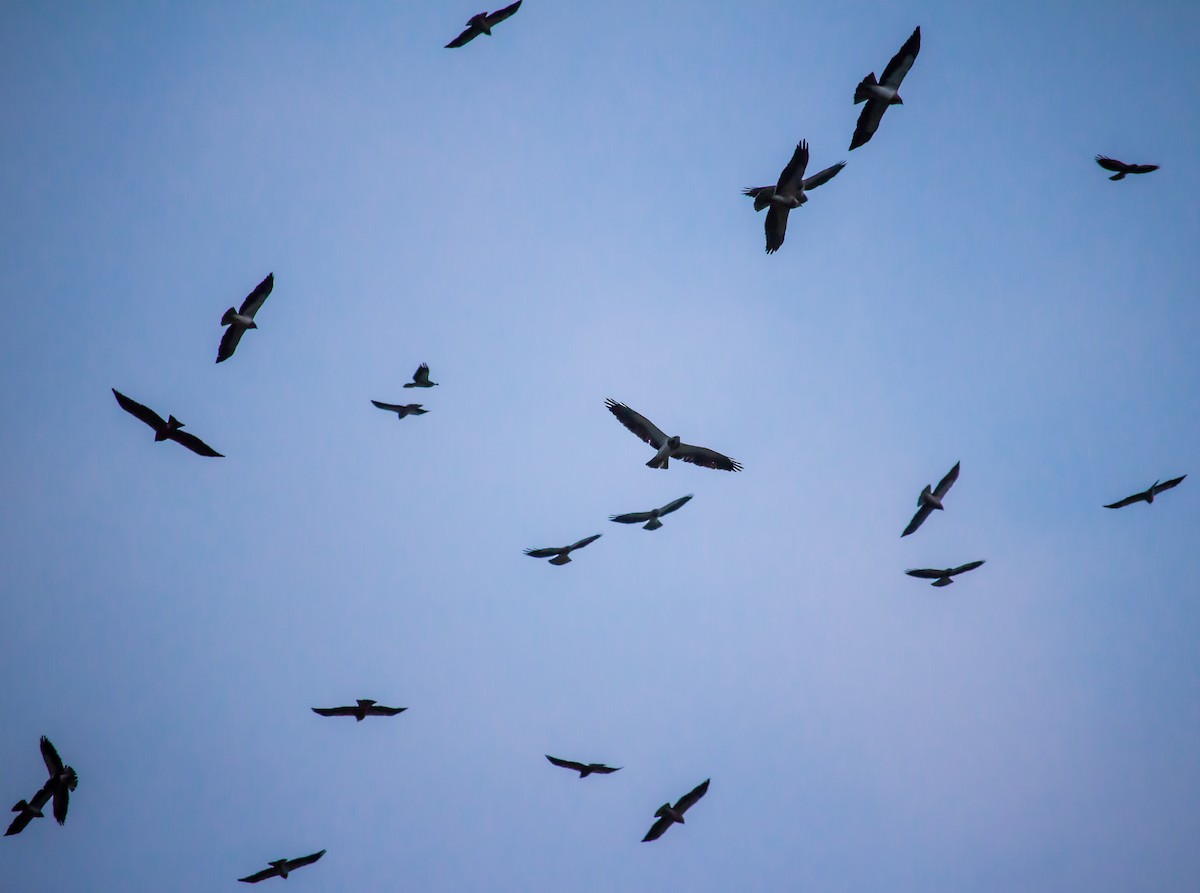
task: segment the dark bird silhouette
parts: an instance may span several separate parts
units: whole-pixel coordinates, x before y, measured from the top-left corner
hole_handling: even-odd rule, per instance
[[[523,551],[525,555],[536,558],[550,558],[549,564],[560,566],[564,565],[572,560],[569,556],[572,551],[582,548],[600,538],[602,534],[595,534],[568,546],[537,549],[527,549]]]
[[[172,415],[165,421],[156,412],[113,389],[111,389],[120,407],[155,430],[155,442],[173,440],[199,455],[209,457],[224,457],[197,437],[187,432],[182,431],[183,424]]]
[[[975,569],[984,564],[985,560],[978,560],[954,568],[942,569],[911,569],[904,571],[907,575],[918,578],[935,580],[931,585],[935,587],[943,587],[953,583],[952,577]]]
[[[903,537],[915,532],[923,523],[933,510],[943,510],[942,500],[959,476],[960,462],[956,464],[939,483],[936,488],[932,489],[927,485],[921,493],[918,500],[919,508],[901,535]]]
[[[783,244],[790,210],[801,206],[808,201],[806,192],[828,182],[846,166],[844,161],[829,167],[808,178],[804,177],[809,157],[808,143],[802,140],[796,147],[792,158],[782,171],[776,186],[752,187],[744,190],[743,195],[754,197],[754,207],[756,211],[769,208],[765,221],[766,253],[774,253]]]
[[[583,763],[554,757],[546,754],[547,760],[556,766],[578,771],[580,779],[592,774],[608,774],[618,771],[622,767],[610,767],[601,763]]]
[[[1137,502],[1145,502],[1152,505],[1157,494],[1175,487],[1185,479],[1186,475],[1163,482],[1156,482],[1146,490],[1127,497],[1117,502],[1103,506],[1112,509],[1121,508]]]
[[[873,71],[855,89],[854,103],[866,103],[860,114],[850,146],[852,150],[868,142],[876,131],[884,113],[890,105],[904,104],[898,92],[901,83],[913,64],[920,50],[921,33],[919,25],[899,51],[890,61],[877,82]]]
[[[692,493],[672,501],[661,507],[645,512],[636,512],[610,516],[610,521],[627,524],[632,524],[646,522],[643,529],[650,530],[656,530],[663,526],[659,518],[677,510],[692,499]]]
[[[669,802],[662,805],[655,814],[659,818],[651,827],[642,842],[656,840],[674,823],[684,823],[684,813],[700,799],[704,796],[708,789],[710,780],[706,780],[684,796],[672,807]]]
[[[518,0],[509,6],[489,14],[485,12],[478,13],[470,18],[464,31],[448,44],[444,48],[457,48],[462,46],[481,35],[491,36],[491,29],[497,24],[505,20],[517,12],[521,5],[522,0]]]
[[[678,436],[669,437],[644,417],[624,404],[608,398],[604,404],[626,428],[657,450],[656,455],[646,463],[647,467],[666,469],[671,458],[705,467],[736,472],[742,470],[742,465],[729,457],[706,448],[683,443]]]
[[[237,879],[241,882],[257,883],[268,878],[277,876],[286,879],[291,872],[298,868],[309,865],[317,861],[325,854],[326,849],[319,852],[295,859],[280,859],[269,862],[270,867],[249,876]]]
[[[344,716],[353,716],[357,721],[361,721],[367,716],[393,716],[408,709],[401,707],[390,707],[379,705],[375,700],[367,699],[356,699],[356,706],[343,706],[328,708],[309,708],[316,714],[327,717]]]
[[[221,326],[228,326],[221,339],[216,362],[221,363],[233,355],[242,336],[247,329],[258,329],[254,317],[273,289],[273,273],[271,273],[245,298],[239,310],[231,307],[222,315]]]
[[[52,743],[43,735],[40,740],[40,749],[49,777],[31,801],[21,800],[11,809],[18,814],[7,830],[5,836],[19,834],[34,818],[43,817],[43,807],[53,798],[53,815],[60,825],[64,824],[67,816],[69,804],[69,794],[77,788],[78,776],[73,768],[64,764]]]
[[[379,409],[397,413],[398,419],[402,419],[409,415],[420,415],[429,412],[422,408],[422,404],[405,404],[405,405],[385,403],[377,400],[371,400],[371,403]]]
[[[421,363],[417,370],[413,375],[413,380],[403,385],[404,388],[409,388],[418,387],[425,388],[437,386],[437,383],[430,381],[429,374],[429,366],[425,363]]]
[[[1098,165],[1106,170],[1115,172],[1114,176],[1108,178],[1114,182],[1122,179],[1128,174],[1142,174],[1151,172],[1159,169],[1159,165],[1147,164],[1130,164],[1098,154],[1095,158]]]

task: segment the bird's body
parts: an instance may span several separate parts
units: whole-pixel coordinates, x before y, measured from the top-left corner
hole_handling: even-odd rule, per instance
[[[522,0],[518,0],[509,6],[491,13],[481,12],[474,15],[467,21],[465,30],[453,40],[444,48],[457,48],[462,46],[481,35],[491,36],[493,27],[516,13],[521,5]]]
[[[554,765],[579,772],[579,777],[584,778],[591,774],[610,774],[617,771],[622,767],[610,767],[602,763],[584,763],[553,757],[546,754],[546,759]]]
[[[1137,502],[1153,503],[1157,494],[1175,487],[1185,479],[1186,475],[1162,482],[1157,481],[1146,490],[1127,497],[1115,503],[1103,506],[1112,509],[1121,508]]]
[[[154,442],[173,440],[199,455],[207,457],[224,457],[197,437],[188,432],[180,431],[184,424],[171,415],[167,421],[147,407],[112,389],[113,393],[120,407],[155,430]]]
[[[370,402],[379,409],[396,413],[399,419],[403,419],[409,415],[419,415],[427,413],[428,410],[423,409],[421,404],[392,404],[374,400]]]
[[[1095,160],[1099,166],[1106,170],[1116,172],[1109,179],[1113,181],[1119,181],[1129,174],[1145,174],[1159,169],[1159,165],[1151,164],[1130,164],[1102,155],[1096,155]]]
[[[417,370],[413,375],[413,380],[403,385],[404,388],[411,388],[418,387],[425,388],[437,386],[437,383],[430,381],[429,374],[430,376],[429,367],[426,363],[421,363]]]
[[[389,707],[378,704],[375,700],[367,699],[356,699],[356,706],[342,706],[330,708],[309,708],[316,714],[327,717],[342,716],[353,716],[359,723],[368,716],[394,716],[408,709],[403,707]]]
[[[271,273],[255,287],[242,303],[240,309],[229,307],[222,316],[221,325],[227,327],[220,343],[216,362],[220,363],[230,358],[235,351],[245,331],[258,328],[254,317],[273,289],[273,273]]]
[[[651,827],[644,838],[643,842],[655,840],[668,830],[671,825],[676,823],[685,824],[684,813],[701,798],[706,794],[710,780],[706,780],[680,799],[672,806],[669,802],[662,805],[655,813],[657,820]]]
[[[321,851],[307,856],[294,859],[282,859],[274,860],[267,863],[270,867],[249,876],[237,879],[241,882],[254,883],[273,877],[280,877],[286,880],[290,873],[298,868],[311,864],[317,861],[325,854],[326,850]]]
[[[845,167],[845,161],[833,165],[808,178],[804,177],[809,157],[808,143],[802,140],[795,148],[793,156],[781,173],[776,186],[751,187],[744,190],[743,194],[754,198],[754,210],[769,209],[764,225],[766,236],[766,250],[768,254],[777,251],[784,241],[789,211],[799,207],[808,201],[806,192],[829,181]]]
[[[931,579],[935,581],[930,585],[936,587],[943,587],[953,583],[952,577],[975,569],[984,564],[985,560],[978,560],[954,568],[938,569],[927,568],[923,569],[908,569],[905,573],[910,576],[923,579]]]
[[[921,493],[918,500],[918,509],[901,536],[907,536],[914,532],[921,526],[932,511],[939,510],[944,510],[942,500],[957,479],[960,468],[960,462],[955,465],[939,483],[935,489],[927,485]]]
[[[742,465],[729,457],[706,448],[683,443],[678,435],[669,437],[644,417],[624,404],[608,398],[604,404],[626,428],[656,449],[655,456],[646,463],[648,467],[665,469],[669,467],[669,459],[675,459],[705,467],[736,472],[742,470]]]
[[[919,25],[899,51],[889,62],[878,81],[873,71],[858,84],[854,96],[854,104],[866,103],[861,113],[849,148],[853,150],[869,141],[876,131],[886,109],[892,105],[904,104],[899,92],[900,84],[911,68],[920,50],[921,33]]]
[[[659,519],[663,516],[675,511],[684,505],[693,497],[689,494],[660,507],[644,512],[639,512],[610,516],[610,521],[621,523],[630,524],[646,522],[643,529],[650,530],[656,530],[663,526]]]
[[[549,563],[556,566],[561,566],[571,562],[570,553],[587,545],[601,537],[601,534],[594,534],[568,546],[560,547],[550,547],[538,549],[527,549],[523,551],[526,556],[537,558],[550,558]]]

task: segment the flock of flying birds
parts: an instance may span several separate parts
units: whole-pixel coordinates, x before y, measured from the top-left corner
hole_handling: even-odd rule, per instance
[[[809,157],[808,142],[801,139],[775,185],[746,188],[744,194],[754,199],[754,211],[768,210],[765,221],[766,251],[773,254],[783,245],[789,212],[808,202],[807,192],[832,180],[847,164],[842,161],[805,178]],[[849,147],[851,151],[870,141],[889,106],[904,104],[898,90],[920,51],[921,32],[918,26],[877,78],[872,71],[854,90],[854,104],[864,103]],[[712,449],[684,443],[678,435],[669,436],[643,416],[623,403],[607,398],[605,405],[621,424],[656,451],[646,466],[666,470],[672,459],[712,469],[739,472],[741,463]],[[16,814],[5,836],[20,834],[53,801],[52,813],[60,825],[66,821],[70,792],[75,790],[79,779],[74,769],[64,764],[51,742],[43,735],[39,746],[49,777],[30,800],[20,799],[11,810]],[[268,274],[246,297],[239,308],[229,307],[219,321],[225,330],[218,346],[217,364],[232,358],[246,330],[258,328],[255,317],[274,288],[274,274]],[[195,435],[181,430],[185,425],[171,414],[166,421],[157,412],[112,389],[120,407],[153,429],[155,442],[172,440],[201,456],[219,458],[223,455]],[[933,487],[926,485],[917,499],[918,509],[900,536],[915,533],[935,510],[944,510],[943,501],[960,474],[959,462]],[[654,813],[655,820],[642,841],[654,841],[676,823],[684,824],[684,813],[706,794],[709,784],[707,779],[672,804],[666,802]],[[523,3],[519,0],[501,10],[472,16],[465,29],[445,47],[458,49],[481,35],[491,36],[493,27],[514,15]],[[396,716],[407,708],[382,706],[372,699],[358,699],[354,705],[310,709],[322,717],[353,716],[358,723],[370,716]],[[652,510],[610,516],[611,522],[642,525],[646,531],[662,528],[662,517],[676,511],[692,499],[691,493]],[[276,876],[286,879],[290,872],[320,860],[325,850],[301,857],[272,860],[267,868],[238,880],[252,884]],[[570,554],[601,538],[595,534],[565,546],[524,550],[527,555],[561,567],[571,562]],[[911,569],[905,572],[912,577],[932,580],[934,588],[950,585],[953,577],[980,567],[985,561],[979,559],[956,567]],[[1157,495],[1180,484],[1186,475],[1153,484],[1147,489],[1105,506],[1115,510],[1141,501],[1151,505]],[[1155,164],[1130,164],[1097,154],[1095,161],[1118,181],[1130,174],[1144,174],[1159,169]],[[550,764],[578,772],[580,778],[620,771],[602,763],[585,763],[545,755]],[[419,403],[396,404],[370,400],[379,409],[396,413],[399,419],[428,412]],[[403,388],[430,388],[438,385],[430,379],[429,366],[423,362]]]

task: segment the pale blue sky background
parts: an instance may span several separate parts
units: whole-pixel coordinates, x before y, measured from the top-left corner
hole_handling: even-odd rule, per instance
[[[0,8],[0,282],[8,323],[0,337],[1,806],[31,795],[44,778],[37,738],[46,733],[81,776],[64,829],[45,819],[0,844],[0,888],[28,892],[228,889],[272,858],[329,850],[286,889],[465,891],[1194,891],[1200,869],[1200,625],[1197,480],[1146,506],[1109,513],[1101,505],[1197,466],[1197,105],[1191,97],[1200,14],[1196,3],[731,2],[527,0],[518,16],[460,51],[443,50],[479,2],[257,3],[8,3]],[[848,168],[793,215],[783,250],[764,256],[762,222],[740,188],[774,182],[799,138],[810,140],[814,169],[846,158]],[[742,460],[739,476],[686,466],[646,470],[650,452],[603,410],[610,395],[674,432]],[[919,23],[923,51],[872,143],[849,154],[855,83],[883,66]],[[110,387],[180,419],[229,458],[205,461],[153,435],[115,405]],[[277,286],[234,359],[215,367],[220,315],[271,270]],[[682,828],[642,845],[655,809],[710,776],[713,787]],[[901,541],[918,493],[960,459],[963,472],[942,513]],[[415,395],[431,412],[399,423],[367,402],[393,399],[421,360],[441,387]],[[411,708],[393,721],[323,721],[307,709],[361,697]],[[608,523],[608,514],[650,508],[687,492],[696,498],[655,533]],[[949,589],[932,590],[904,568],[988,560]],[[597,532],[605,536],[560,569],[520,554]],[[1095,153],[1162,164],[1158,174],[1110,184]],[[617,775],[580,780],[545,763],[544,753],[625,766]]]

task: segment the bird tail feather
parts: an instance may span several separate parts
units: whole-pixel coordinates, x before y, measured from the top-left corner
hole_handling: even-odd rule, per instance
[[[663,526],[662,522],[656,518],[652,518],[649,522],[645,524],[643,529],[648,530],[657,530]]]
[[[873,72],[864,78],[856,88],[854,96],[854,103],[857,104],[870,99],[870,95],[867,91],[867,86],[875,86],[879,85]]]

